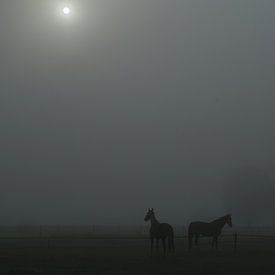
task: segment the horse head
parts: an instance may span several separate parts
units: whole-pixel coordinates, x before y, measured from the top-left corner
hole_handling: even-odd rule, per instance
[[[144,219],[144,221],[147,221],[151,220],[152,217],[154,217],[154,209],[153,208],[151,209],[149,208],[147,213]]]
[[[226,218],[226,223],[230,226],[228,227],[232,227],[232,219],[231,214],[229,214],[225,216]]]

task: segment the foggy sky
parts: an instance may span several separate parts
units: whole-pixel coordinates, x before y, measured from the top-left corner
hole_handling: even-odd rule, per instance
[[[1,192],[0,197],[0,224],[142,224],[147,207],[155,207],[159,220],[182,225],[193,219],[210,220],[231,212],[234,222],[240,224],[275,224],[275,206],[270,195],[274,192],[275,136],[274,120],[275,110],[275,35],[275,2],[271,0],[168,0],[71,0],[73,11],[71,18],[63,18],[58,11],[59,4],[67,0],[1,0],[0,5],[0,118],[1,122],[0,149]]]

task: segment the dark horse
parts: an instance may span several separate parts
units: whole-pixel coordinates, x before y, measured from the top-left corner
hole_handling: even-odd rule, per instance
[[[200,235],[204,236],[213,237],[212,244],[212,249],[215,245],[217,250],[218,246],[218,238],[221,233],[223,227],[227,224],[231,227],[232,227],[232,222],[231,215],[227,215],[208,223],[204,222],[191,222],[189,226],[188,232],[189,250],[191,249],[193,236],[195,236],[195,244],[198,245],[198,240]]]
[[[174,234],[173,227],[170,225],[166,223],[159,223],[155,216],[153,208],[152,209],[148,209],[148,211],[144,219],[146,221],[150,221],[151,223],[150,233],[151,247],[151,254],[153,251],[154,243],[154,239],[156,239],[156,248],[158,251],[159,245],[159,239],[163,240],[162,241],[163,248],[164,252],[165,255],[166,251],[166,238],[168,238],[168,250],[172,252],[176,251],[175,250],[174,243]]]

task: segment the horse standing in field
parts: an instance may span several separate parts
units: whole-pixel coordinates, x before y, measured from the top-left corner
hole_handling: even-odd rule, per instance
[[[195,241],[196,247],[198,244],[198,240],[200,235],[204,236],[213,237],[212,244],[212,248],[215,246],[217,250],[218,246],[218,238],[221,233],[223,227],[227,224],[231,227],[232,227],[232,220],[231,215],[227,215],[208,223],[204,222],[191,222],[189,226],[188,232],[189,250],[191,250],[192,246],[192,240],[194,235],[195,237]]]
[[[163,240],[162,241],[163,249],[164,250],[164,254],[166,254],[166,238],[168,238],[168,250],[172,252],[176,251],[175,250],[174,243],[174,231],[172,226],[166,223],[159,223],[159,222],[155,217],[154,211],[153,208],[152,209],[148,209],[148,211],[144,219],[146,221],[150,221],[151,223],[150,233],[151,247],[151,253],[153,252],[154,244],[154,239],[156,239],[156,249],[158,252],[159,246],[159,239]]]

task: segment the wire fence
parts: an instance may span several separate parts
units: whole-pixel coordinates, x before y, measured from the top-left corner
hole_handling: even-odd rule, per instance
[[[45,238],[82,238],[86,239],[91,238],[147,238],[149,232],[150,226],[108,226],[96,225],[74,226],[63,225],[53,226],[39,225],[41,226],[0,226],[0,239],[10,239]],[[222,236],[233,236],[237,231],[238,236],[257,237],[261,237],[266,238],[275,237],[275,227],[235,227],[233,228],[224,228]],[[187,238],[187,227],[183,226],[174,226],[175,238]]]
[[[0,249],[43,248],[53,249],[56,248],[88,248],[105,247],[114,245],[125,246],[132,246],[141,245],[149,239],[149,232],[150,226],[101,226],[97,225],[79,226],[44,226],[0,226]],[[235,252],[246,243],[251,246],[260,239],[260,243],[272,243],[273,247],[275,244],[275,227],[235,227],[231,229],[225,227],[220,237],[220,242],[231,250],[233,249]],[[187,242],[187,228],[182,226],[174,226],[175,238],[179,241]]]
[[[64,238],[69,237],[88,238],[92,238],[127,237],[140,237],[148,235],[149,227],[147,226],[102,226],[98,225],[76,226],[41,226],[0,226],[0,239],[11,238]],[[176,227],[174,232],[178,235],[183,235],[187,232],[184,227]]]

